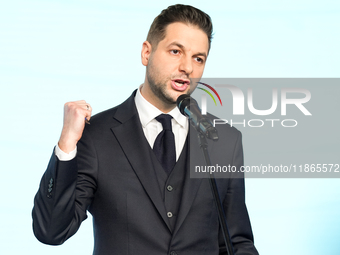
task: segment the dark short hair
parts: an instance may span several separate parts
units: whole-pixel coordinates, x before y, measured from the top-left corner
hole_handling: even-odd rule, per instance
[[[202,11],[192,6],[188,5],[177,4],[168,7],[168,8],[163,10],[154,20],[150,28],[147,36],[147,40],[150,44],[154,46],[153,50],[157,48],[158,43],[165,38],[166,29],[168,25],[177,22],[181,22],[185,24],[188,24],[197,26],[206,33],[209,43],[209,51],[211,42],[213,30],[212,22],[210,16]]]

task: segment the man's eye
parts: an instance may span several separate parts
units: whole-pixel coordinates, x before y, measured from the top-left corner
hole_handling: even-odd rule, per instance
[[[176,55],[179,53],[179,50],[171,50],[171,54],[172,53]]]
[[[196,61],[200,63],[203,63],[204,61],[202,58],[196,57]]]

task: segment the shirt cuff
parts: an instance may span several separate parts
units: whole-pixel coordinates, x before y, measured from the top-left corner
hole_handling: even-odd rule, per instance
[[[71,160],[76,157],[77,151],[77,146],[75,149],[68,153],[66,153],[59,148],[58,143],[55,147],[55,154],[61,162],[62,161],[67,161]]]

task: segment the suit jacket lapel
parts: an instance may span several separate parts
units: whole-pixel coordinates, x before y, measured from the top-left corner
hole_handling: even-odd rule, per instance
[[[132,96],[121,105],[118,108],[113,118],[120,122],[115,126],[111,128],[114,134],[132,167],[148,195],[157,209],[170,231],[171,229],[166,214],[164,203],[162,200],[161,193],[159,189],[150,154],[150,146],[147,141],[143,132],[139,117],[134,101],[135,91]]]

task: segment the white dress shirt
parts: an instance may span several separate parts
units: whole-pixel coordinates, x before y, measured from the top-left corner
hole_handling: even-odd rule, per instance
[[[135,98],[135,102],[137,110],[143,130],[145,136],[151,148],[153,148],[154,142],[159,133],[163,130],[162,124],[155,119],[159,115],[164,113],[147,101],[142,95],[140,91],[142,84],[137,91]],[[188,129],[188,121],[186,117],[180,113],[179,109],[176,107],[166,114],[172,115],[172,129],[175,138],[176,160],[177,161],[180,155],[187,137]],[[75,157],[77,152],[77,148],[70,152],[71,153],[66,153],[61,150],[58,145],[55,148],[55,153],[59,160],[64,161],[70,160]]]
[[[164,113],[150,103],[144,98],[140,92],[142,85],[141,85],[136,94],[135,98],[135,102],[144,133],[146,138],[149,143],[151,148],[153,148],[154,143],[158,135],[163,129],[162,124],[155,119],[159,115]],[[175,138],[176,160],[177,161],[180,155],[187,137],[188,129],[188,121],[186,117],[180,113],[179,109],[176,106],[174,109],[167,113],[173,117],[171,121],[172,125],[172,129]]]

